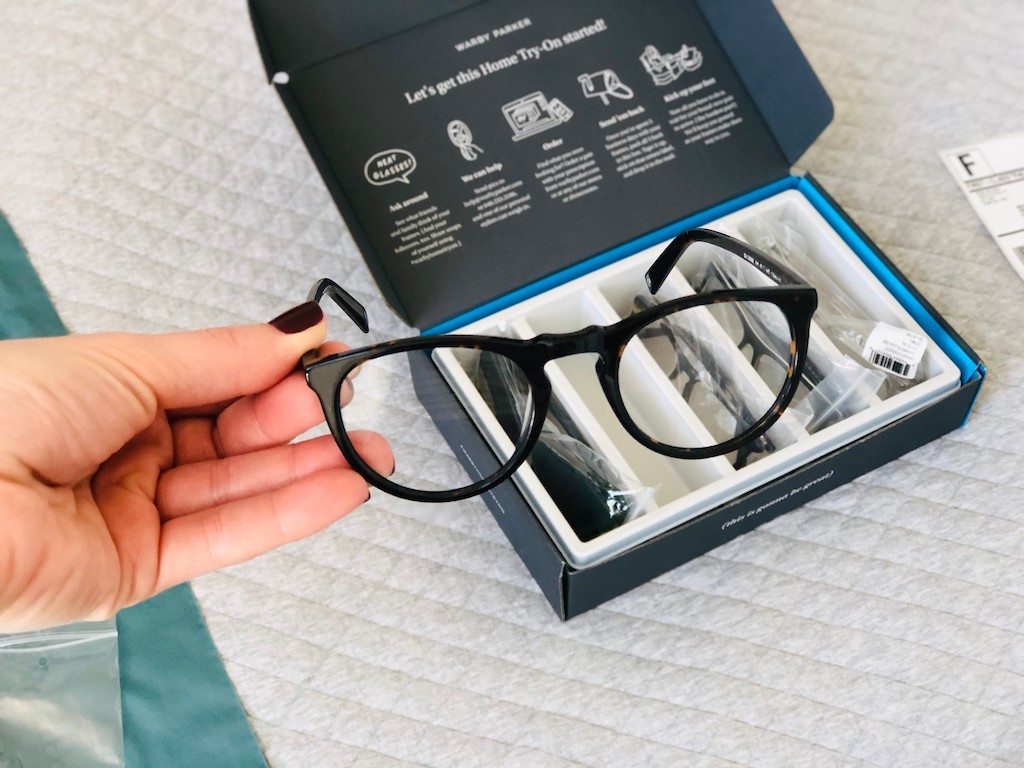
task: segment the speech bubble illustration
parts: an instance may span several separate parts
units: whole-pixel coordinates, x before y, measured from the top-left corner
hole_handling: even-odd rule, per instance
[[[364,167],[364,175],[368,182],[377,186],[381,186],[396,182],[409,184],[409,176],[417,167],[416,158],[409,152],[402,149],[395,148],[382,151],[375,154],[368,159]]]

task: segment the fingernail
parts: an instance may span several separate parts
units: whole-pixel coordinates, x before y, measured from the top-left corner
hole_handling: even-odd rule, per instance
[[[292,308],[270,321],[269,324],[286,334],[293,334],[302,332],[318,324],[324,317],[323,312],[319,305],[315,302],[310,301]]]

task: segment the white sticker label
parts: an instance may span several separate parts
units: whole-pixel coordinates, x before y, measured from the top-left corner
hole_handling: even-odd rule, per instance
[[[914,378],[928,344],[927,338],[911,331],[883,323],[877,323],[866,341],[863,352],[863,357],[872,364],[902,378],[910,379]]]
[[[1024,132],[995,138],[984,142],[941,152],[940,156],[990,233],[1013,268],[1024,280]]]

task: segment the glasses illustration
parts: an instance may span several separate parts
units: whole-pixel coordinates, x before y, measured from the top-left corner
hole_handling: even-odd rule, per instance
[[[399,498],[429,502],[455,501],[482,494],[509,478],[524,462],[540,438],[553,399],[552,384],[544,366],[580,355],[595,356],[596,387],[625,431],[646,449],[676,459],[705,459],[740,451],[763,435],[776,423],[796,392],[806,362],[812,316],[818,303],[816,291],[763,253],[726,235],[701,229],[685,232],[671,241],[644,276],[653,302],[680,258],[710,258],[728,254],[770,279],[771,285],[724,289],[663,300],[605,326],[592,325],[570,333],[543,333],[527,339],[482,335],[436,335],[402,339],[321,357],[312,351],[302,358],[307,382],[318,396],[333,437],[350,466],[374,486]],[[708,419],[686,402],[702,372],[679,370],[673,381],[653,357],[647,342],[667,334],[676,349],[713,348],[715,372],[699,383],[713,392],[721,392],[720,382],[730,381],[728,398],[741,406]],[[740,306],[758,317],[770,348],[787,363],[784,377],[770,382],[762,379],[716,317],[720,309]],[[466,372],[488,368],[497,358],[523,396],[484,400]],[[385,436],[396,456],[395,473],[387,478],[374,469],[360,451],[359,432],[365,428]],[[335,282],[322,278],[308,294],[311,302],[330,297],[363,332],[369,331],[365,309]],[[408,381],[411,376],[424,411],[411,417],[390,398],[390,381]],[[429,478],[450,473],[430,470],[454,457],[470,468],[460,480],[439,486]],[[460,441],[468,432],[485,434],[494,459],[467,450]],[[453,446],[424,446],[419,436],[432,420]],[[357,393],[342,407],[342,391]],[[359,386],[344,387],[358,372]]]

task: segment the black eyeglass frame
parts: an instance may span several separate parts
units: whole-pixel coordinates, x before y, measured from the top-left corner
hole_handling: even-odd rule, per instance
[[[670,242],[645,275],[650,293],[656,294],[688,247],[705,242],[733,253],[772,279],[776,286],[722,290],[673,299],[605,326],[594,325],[569,333],[544,333],[527,340],[484,335],[446,334],[406,338],[321,357],[313,350],[304,356],[302,362],[308,384],[318,397],[334,439],[350,466],[372,485],[398,498],[426,502],[451,502],[483,494],[510,477],[521,466],[540,437],[553,390],[543,368],[548,362],[577,354],[597,353],[596,375],[612,409],[628,433],[642,445],[662,455],[680,459],[703,459],[728,454],[764,434],[780,417],[798,389],[807,356],[812,316],[817,306],[817,291],[759,250],[726,235],[706,229],[685,231]],[[520,368],[532,388],[533,408],[512,453],[492,475],[456,490],[431,491],[406,488],[375,471],[361,456],[346,432],[340,399],[342,385],[351,372],[364,362],[396,353],[460,348],[503,354]],[[627,345],[641,329],[663,317],[684,309],[732,301],[761,301],[778,306],[789,320],[792,337],[787,378],[780,392],[764,416],[739,435],[713,446],[683,447],[668,445],[649,436],[632,420],[618,386],[619,367]],[[364,307],[333,281],[325,277],[312,286],[308,300],[318,302],[329,296],[364,333],[370,329]]]

